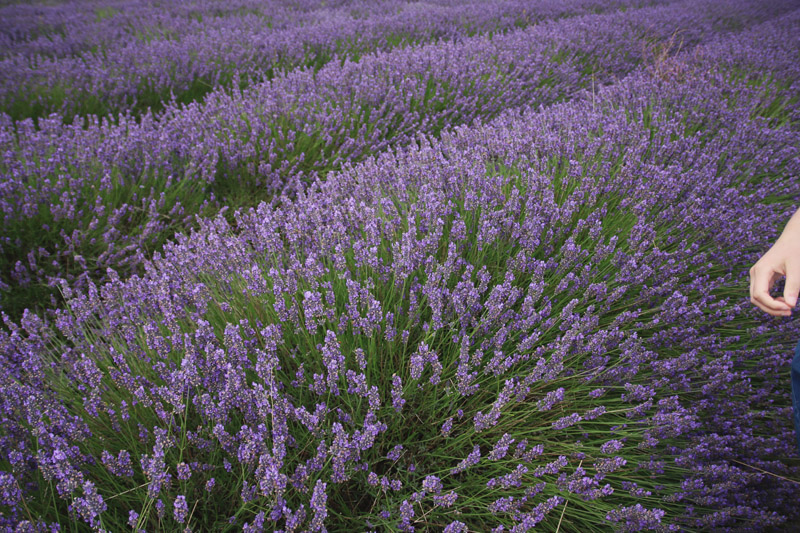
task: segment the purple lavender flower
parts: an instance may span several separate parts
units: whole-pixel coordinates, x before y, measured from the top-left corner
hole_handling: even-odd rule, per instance
[[[633,531],[640,530],[644,528],[648,529],[657,528],[661,525],[661,519],[665,516],[666,512],[661,509],[647,509],[638,503],[629,507],[620,507],[611,511],[606,515],[606,519],[613,523],[622,525],[624,531]]]
[[[452,430],[453,418],[454,417],[449,417],[442,425],[440,430],[441,434],[445,437],[449,436]]]
[[[516,501],[516,498],[512,496],[508,496],[497,499],[488,506],[488,510],[493,514],[503,513],[507,513],[521,506],[521,502]]]
[[[464,471],[468,468],[475,465],[479,462],[481,454],[479,445],[475,445],[472,451],[468,456],[464,459],[453,469],[449,472],[454,475]]]
[[[392,461],[397,461],[402,456],[403,450],[403,445],[398,444],[387,454],[387,458]]]
[[[166,513],[166,506],[163,501],[159,498],[160,499],[156,500],[155,506],[157,515],[159,519],[163,519]]]
[[[412,504],[405,500],[400,504],[399,512],[400,516],[400,522],[398,526],[401,531],[414,531],[415,528],[411,525],[411,521],[415,515]]]
[[[83,491],[83,495],[74,499],[72,506],[73,511],[84,520],[92,527],[99,527],[100,523],[99,516],[107,509],[107,505],[101,495],[98,494],[95,485],[89,481],[85,481],[82,487]],[[8,499],[5,495],[3,499]]]
[[[310,526],[309,525],[311,531],[320,532],[325,532],[324,521],[327,516],[327,495],[325,491],[328,484],[317,479],[310,502],[310,507],[314,514]]]
[[[177,465],[177,478],[180,480],[188,480],[191,476],[191,471],[190,466],[182,462]]]
[[[455,503],[459,495],[454,491],[450,491],[443,494],[437,494],[433,496],[434,505],[435,505],[447,508],[452,507]]]
[[[574,425],[579,422],[583,419],[578,413],[572,413],[572,414],[561,418],[552,423],[552,427],[557,430],[561,430]]]
[[[601,449],[602,453],[606,454],[610,454],[615,452],[619,450],[623,447],[623,443],[619,440],[615,439],[611,439],[603,444],[600,449]]]
[[[174,506],[174,510],[173,514],[174,518],[177,522],[182,524],[186,521],[188,514],[188,506],[184,495],[179,495],[175,497]]]
[[[502,459],[506,456],[509,448],[512,443],[513,445],[514,439],[506,432],[497,442],[487,457],[489,460],[496,461]]]
[[[402,396],[402,381],[400,377],[393,373],[392,380],[392,387],[391,391],[392,401],[392,405],[396,412],[400,412],[402,408],[406,401]]]
[[[133,510],[129,510],[129,517],[127,522],[130,527],[135,529],[137,524],[138,524],[139,513]]]
[[[419,349],[410,356],[410,367],[411,365],[410,374],[411,378],[415,380],[419,380],[423,372],[426,360],[425,355],[427,351],[427,347],[425,344],[421,344]]]
[[[326,380],[328,388],[333,394],[338,395],[339,391],[337,384],[340,375],[344,370],[345,360],[340,347],[338,339],[333,331],[327,331],[325,339],[325,344],[322,350],[322,359],[327,371],[327,376]]]
[[[422,484],[423,488],[426,492],[431,492],[437,494],[441,492],[442,486],[441,480],[436,476],[430,475],[425,477]]]
[[[302,503],[294,513],[288,510],[283,513],[286,518],[286,532],[293,532],[299,528],[305,520],[306,516],[305,506]]]
[[[583,415],[583,420],[593,420],[601,415],[606,412],[606,407],[601,405],[601,406],[596,407],[589,410]]]
[[[444,533],[466,533],[468,530],[467,526],[462,522],[458,521],[454,521],[444,527]]]
[[[553,408],[555,404],[562,401],[564,397],[565,388],[561,387],[550,392],[542,399],[537,401],[537,409],[540,411],[547,411]]]
[[[520,487],[522,484],[522,478],[524,474],[528,472],[528,468],[521,464],[518,464],[516,468],[513,472],[497,478],[493,478],[488,481],[486,485],[489,488],[493,488],[497,486],[501,487],[505,489],[512,487]]]
[[[127,450],[121,450],[116,458],[107,451],[105,449],[100,456],[103,463],[109,470],[114,475],[122,477],[132,477],[134,473],[130,455]]]

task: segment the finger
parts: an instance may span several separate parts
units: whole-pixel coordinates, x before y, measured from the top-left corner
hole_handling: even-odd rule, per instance
[[[779,317],[786,317],[791,316],[791,310],[788,309],[778,310],[771,309],[765,306],[754,299],[751,299],[751,303],[758,307],[762,311],[772,316]]]
[[[783,296],[778,296],[777,295],[776,300],[781,302],[786,303],[786,301]],[[787,313],[787,315],[790,315],[792,311],[790,309]],[[788,303],[787,304],[788,306]]]
[[[759,308],[759,309],[772,316],[782,316],[784,317],[791,316],[792,311],[788,308],[785,308],[778,310],[770,308],[753,298],[750,299],[752,304]]]
[[[781,276],[781,273],[773,271],[772,270],[770,275],[769,272],[755,266],[750,269],[750,286],[749,288],[751,300],[761,300],[760,296],[762,292],[766,292],[767,296],[771,298],[769,294],[769,290]],[[768,279],[765,284],[764,279]]]
[[[772,270],[767,269],[766,273],[764,267],[753,266],[750,270],[750,293],[751,299],[757,295],[761,276],[766,276],[767,272],[771,272],[766,285],[768,294],[769,290],[781,276],[782,273]]]
[[[755,296],[750,298],[751,303],[768,313],[777,316],[783,316],[791,314],[791,308],[784,302],[782,297],[779,297],[770,301],[766,301]]]
[[[781,274],[765,269],[755,269],[751,281],[751,302],[766,312],[773,314],[784,314],[791,309],[787,303],[778,301],[770,296],[769,290],[774,280]]]
[[[796,264],[790,263],[787,262],[786,282],[784,287],[783,298],[789,307],[794,308],[800,294],[800,263]]]

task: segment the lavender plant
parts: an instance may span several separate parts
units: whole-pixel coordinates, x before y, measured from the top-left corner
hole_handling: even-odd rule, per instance
[[[201,221],[201,228],[168,244],[141,275],[89,285],[86,292],[64,288],[69,303],[48,322],[29,312],[0,337],[4,526],[42,529],[70,519],[73,529],[305,531],[525,531],[538,529],[646,531],[711,530],[760,531],[797,522],[798,474],[786,395],[787,343],[800,333],[791,319],[767,322],[745,301],[745,271],[800,197],[800,147],[796,135],[800,10],[738,36],[716,41],[657,68],[638,71],[615,85],[547,109],[504,113],[489,124],[465,127],[347,167],[279,206],[269,205]]]
[[[74,14],[64,22],[64,38],[53,40],[51,34],[34,40],[15,40],[7,44],[0,68],[5,74],[0,82],[0,107],[14,119],[46,117],[55,112],[69,122],[76,115],[107,115],[130,111],[137,115],[150,109],[159,110],[171,100],[182,104],[197,100],[218,87],[242,86],[272,78],[278,73],[302,67],[318,69],[330,61],[357,60],[362,54],[436,40],[455,39],[477,33],[500,32],[548,19],[639,5],[639,1],[604,2],[582,0],[555,2],[505,1],[477,4],[469,0],[438,6],[389,0],[373,3],[364,9],[350,3],[334,8],[320,6],[300,14],[280,3],[240,2],[236,5],[221,6],[219,2],[206,2],[188,9],[181,6],[164,11],[161,7],[137,1],[105,9],[93,3],[93,9],[71,5],[81,16]],[[49,18],[65,14],[65,5],[51,8]],[[19,24],[13,17],[9,23]]]
[[[233,95],[220,91],[212,92],[203,104],[169,108],[162,116],[120,117],[116,125],[96,118],[86,127],[65,124],[59,119],[12,122],[7,116],[1,124],[3,195],[0,199],[5,228],[0,235],[3,308],[18,317],[24,308],[42,300],[54,278],[63,278],[80,288],[88,278],[100,279],[110,267],[124,274],[142,263],[140,249],[155,250],[176,231],[188,228],[192,215],[219,207],[218,200],[234,208],[271,199],[287,188],[290,194],[348,161],[356,161],[383,150],[411,142],[416,135],[492,117],[506,109],[520,105],[539,106],[568,98],[580,89],[611,81],[638,66],[649,43],[670,38],[680,28],[686,48],[715,36],[723,19],[746,24],[784,12],[795,4],[789,1],[771,3],[768,9],[755,1],[687,2],[604,15],[591,15],[546,23],[491,38],[481,36],[361,57],[359,63],[330,64],[318,71],[299,70]]]

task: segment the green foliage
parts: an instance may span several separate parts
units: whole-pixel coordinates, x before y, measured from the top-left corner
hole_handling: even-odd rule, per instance
[[[97,22],[100,22],[104,20],[109,19],[113,17],[121,11],[111,6],[106,6],[104,7],[99,7],[94,10]]]

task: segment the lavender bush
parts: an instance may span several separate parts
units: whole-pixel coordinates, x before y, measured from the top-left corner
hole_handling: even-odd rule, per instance
[[[168,9],[142,2],[127,2],[111,8],[92,3],[92,8],[71,6],[79,12],[55,24],[63,26],[64,37],[53,40],[52,31],[35,39],[8,39],[0,69],[5,72],[0,84],[0,107],[15,119],[43,117],[55,112],[71,122],[74,115],[144,112],[149,108],[159,109],[172,98],[183,103],[197,100],[218,86],[242,85],[270,79],[277,73],[302,66],[317,69],[332,60],[357,60],[362,54],[441,39],[455,39],[476,33],[499,32],[543,20],[623,7],[635,7],[642,2],[625,0],[608,3],[596,0],[546,1],[521,0],[480,3],[468,0],[441,6],[389,0],[360,7],[349,3],[338,8],[322,7],[300,13],[280,3],[241,2],[228,6],[214,1]],[[64,5],[50,8],[47,18],[65,15]]]
[[[156,39],[177,39],[201,31],[211,23],[225,24],[230,21],[254,24],[251,14],[260,19],[262,28],[280,30],[292,26],[300,27],[317,23],[339,12],[342,7],[353,16],[362,17],[368,14],[387,14],[400,9],[408,2],[404,0],[384,0],[377,2],[354,0],[332,2],[316,0],[228,0],[196,0],[190,3],[184,2],[160,3],[149,0],[117,0],[111,3],[97,0],[69,1],[62,2],[46,2],[14,3],[0,7],[0,15],[3,23],[0,27],[0,45],[5,55],[64,57],[80,54],[87,51],[104,49],[114,43],[123,43],[130,36],[137,37],[145,42]]]
[[[53,523],[98,530],[395,531],[527,531],[535,527],[576,531],[758,531],[797,524],[800,468],[793,447],[787,389],[789,346],[800,330],[790,319],[764,320],[745,299],[746,270],[800,199],[800,144],[797,139],[800,10],[636,72],[618,83],[548,109],[505,112],[489,124],[460,128],[332,173],[285,203],[238,211],[232,224],[224,216],[203,220],[198,231],[178,237],[145,266],[146,274],[89,285],[87,292],[64,288],[69,304],[47,321],[30,312],[0,335],[3,515],[6,527],[45,531]]]
[[[651,58],[653,51],[667,52],[678,30],[685,48],[712,38],[727,27],[739,27],[786,12],[795,4],[789,1],[762,4],[739,0],[728,2],[684,2],[611,14],[591,15],[541,24],[490,38],[483,36],[363,56],[359,62],[332,63],[317,71],[300,69],[234,94],[214,90],[201,105],[171,106],[161,116],[121,117],[116,125],[96,118],[87,126],[65,124],[57,117],[39,121],[37,129],[31,121],[0,120],[0,142],[3,148],[3,194],[0,203],[5,223],[0,239],[4,254],[0,269],[3,308],[17,316],[31,302],[45,300],[53,278],[64,278],[78,288],[89,278],[99,279],[110,267],[126,273],[179,229],[187,228],[194,214],[216,208],[219,200],[229,206],[253,205],[286,189],[299,190],[315,177],[388,148],[409,143],[420,133],[437,134],[442,128],[493,117],[507,108],[523,105],[538,106],[565,99],[582,89],[610,82]]]

